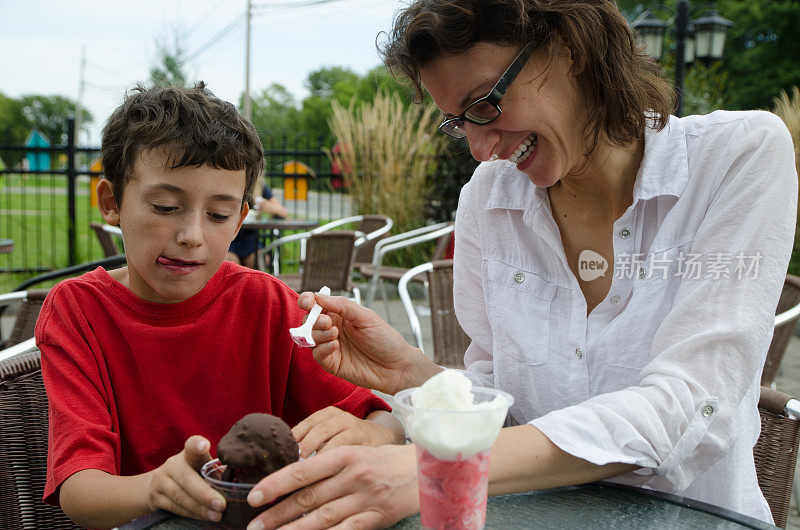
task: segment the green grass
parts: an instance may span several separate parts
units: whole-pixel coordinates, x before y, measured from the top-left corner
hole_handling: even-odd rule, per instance
[[[11,253],[0,256],[0,269],[58,269],[69,265],[68,219],[68,198],[66,194],[66,177],[59,175],[39,175],[23,178],[14,176],[4,178],[0,190],[0,238],[11,238],[14,242],[14,249]],[[90,203],[88,182],[78,181],[76,185],[76,263],[103,258],[103,252],[88,224],[92,221],[102,221],[99,212]],[[24,280],[38,273],[35,272],[23,273],[3,272],[0,276],[0,292],[7,292]]]
[[[0,272],[0,293],[10,291],[25,280],[45,270],[59,269],[69,265],[67,181],[65,175],[28,175],[5,174],[0,177],[0,237],[14,240],[14,251],[0,256],[0,270],[28,269],[32,272]],[[103,222],[99,212],[90,202],[88,179],[80,178],[76,184],[76,264],[102,258],[104,255],[96,236],[88,224],[93,221]],[[386,259],[386,265],[412,266],[428,260],[434,243],[427,248],[418,247],[391,254]],[[282,248],[282,273],[290,273],[298,271],[299,244],[293,243]],[[329,220],[320,220],[321,225]]]

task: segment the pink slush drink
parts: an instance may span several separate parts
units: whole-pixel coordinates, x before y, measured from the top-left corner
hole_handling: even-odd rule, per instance
[[[499,433],[514,397],[493,388],[473,388],[472,383],[462,372],[446,370],[428,380],[420,387],[403,390],[395,395],[395,410],[399,413],[409,437],[417,446],[417,457],[421,520],[424,528],[441,530],[448,529],[479,530],[484,526],[488,489],[488,478],[490,450]]]
[[[418,475],[421,517],[423,528],[441,530],[472,529],[479,530],[484,527],[488,492],[489,451],[480,452],[468,458],[451,461],[438,459],[421,447],[417,446]]]

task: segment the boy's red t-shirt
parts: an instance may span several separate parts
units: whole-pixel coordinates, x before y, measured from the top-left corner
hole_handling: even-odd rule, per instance
[[[256,411],[281,416],[291,427],[317,410],[333,405],[362,418],[374,410],[390,410],[385,402],[370,392],[327,373],[315,362],[309,349],[297,347],[290,339],[288,329],[300,325],[305,314],[296,304],[297,294],[272,276],[225,262],[200,293],[178,304],[161,304],[143,301],[101,268],[56,285],[46,300],[36,326],[37,344],[42,353],[42,372],[50,404],[48,472],[44,501],[58,505],[58,488],[67,477],[82,469],[98,469],[116,475],[135,475],[159,467],[167,458],[182,451],[186,438],[197,433],[210,439],[213,457],[218,441],[240,417]]]

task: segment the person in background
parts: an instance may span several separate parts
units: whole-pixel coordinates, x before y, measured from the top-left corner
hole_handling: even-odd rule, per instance
[[[245,223],[231,244],[224,260],[235,262],[250,268],[255,268],[255,260],[256,252],[259,247],[259,238],[258,230],[248,229]],[[255,196],[254,202],[252,206],[254,210],[260,214],[267,214],[275,218],[282,219],[288,217],[288,212],[284,206],[273,195],[270,187],[264,184],[260,195]]]
[[[798,186],[791,135],[779,117],[764,111],[724,112],[679,118],[672,115],[672,93],[657,64],[637,46],[630,27],[613,0],[414,0],[400,10],[383,49],[386,65],[407,77],[421,94],[424,87],[444,115],[439,131],[465,141],[480,164],[461,192],[455,226],[454,301],[458,321],[472,341],[464,356],[465,373],[476,385],[496,387],[516,398],[491,454],[489,493],[493,495],[584,483],[603,479],[681,495],[771,522],[770,510],[758,485],[752,450],[760,432],[760,379],[794,240]],[[415,453],[413,445],[364,448],[343,447],[290,466],[264,479],[249,495],[253,506],[292,493],[261,515],[250,528],[381,527],[419,510]],[[315,296],[326,312],[316,323],[314,356],[326,370],[357,384],[390,393],[420,385],[441,369],[371,311],[343,298]],[[309,310],[314,296],[304,292],[298,303]]]

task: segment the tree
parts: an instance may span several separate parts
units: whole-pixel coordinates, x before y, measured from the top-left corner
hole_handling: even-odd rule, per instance
[[[185,70],[187,64],[186,51],[181,45],[179,39],[177,30],[173,30],[172,38],[170,43],[166,38],[160,39],[157,43],[157,54],[156,63],[150,69],[150,80],[151,86],[186,86],[189,82],[188,76]]]
[[[726,107],[732,109],[770,108],[774,97],[796,85],[800,85],[800,34],[797,30],[797,24],[800,19],[800,0],[718,0],[717,7],[724,16],[734,21],[735,25],[728,33],[723,67],[728,73],[730,80],[725,93]]]
[[[67,119],[75,116],[76,102],[69,98],[58,95],[51,96],[35,95],[24,95],[19,99],[22,114],[27,121],[28,129],[36,128],[49,139],[52,143],[63,144],[67,142]],[[89,111],[82,107],[81,112],[81,120],[84,125],[93,122],[93,117]]]
[[[300,112],[293,96],[283,85],[274,83],[259,93],[255,94],[252,99],[252,121],[265,145],[270,143],[269,139],[273,139],[293,135],[297,132]],[[243,103],[240,102],[240,109]]]
[[[6,96],[0,93],[0,143],[9,144],[22,144],[32,127],[30,123],[23,113],[23,106],[20,101]],[[14,167],[19,163],[24,155],[24,153],[16,151],[2,151],[0,156],[9,167]]]

